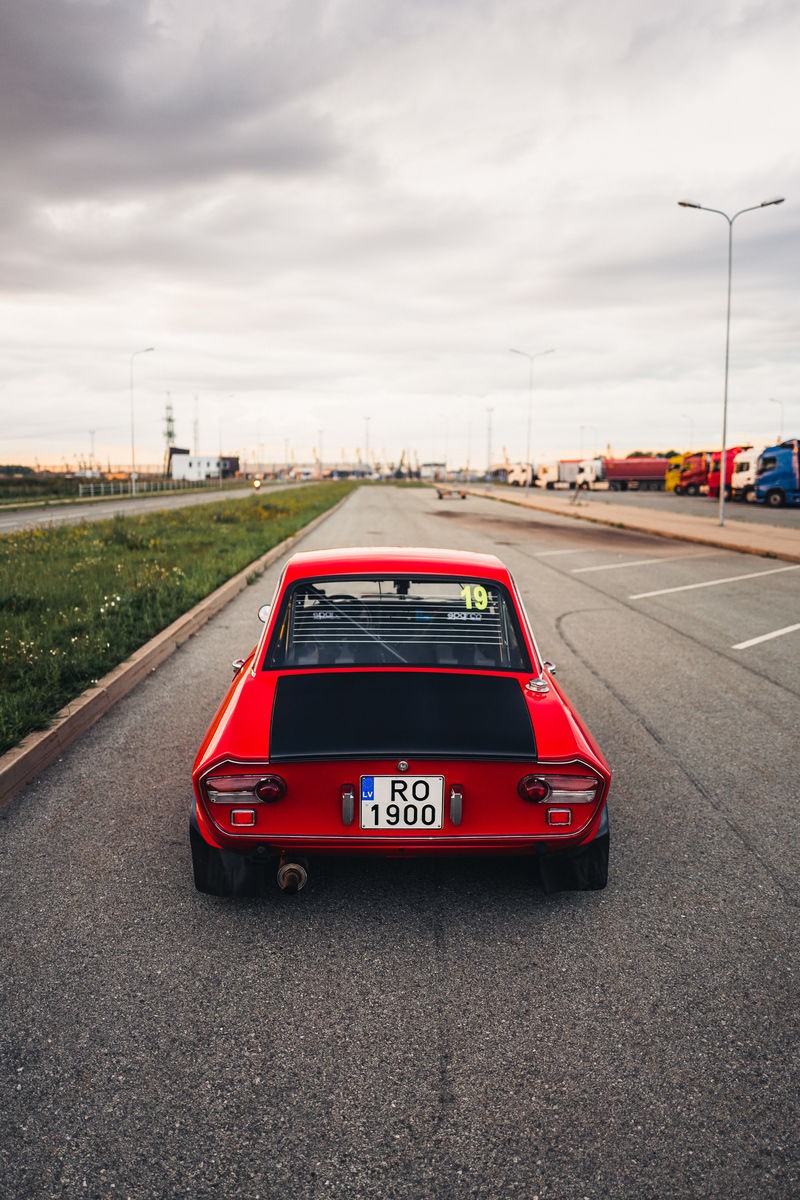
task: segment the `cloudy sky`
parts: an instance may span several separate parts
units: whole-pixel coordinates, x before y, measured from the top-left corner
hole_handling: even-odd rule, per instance
[[[0,462],[31,463],[130,462],[132,363],[137,463],[161,462],[166,402],[173,405],[178,445],[268,459],[353,456],[368,441],[372,454],[485,466],[491,433],[492,457],[524,458],[529,427],[533,457],[719,444],[722,412],[728,226],[720,215],[677,207],[684,197],[730,213],[780,195],[787,203],[745,214],[735,222],[729,440],[800,433],[798,318],[800,167],[798,58],[800,5],[786,0],[505,0],[0,0],[0,403],[3,418]]]

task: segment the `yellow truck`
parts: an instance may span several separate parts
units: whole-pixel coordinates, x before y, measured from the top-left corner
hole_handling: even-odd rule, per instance
[[[669,460],[669,465],[665,473],[665,491],[674,493],[679,483],[680,479],[681,470],[685,462],[690,456],[690,452],[686,453],[670,456]]]

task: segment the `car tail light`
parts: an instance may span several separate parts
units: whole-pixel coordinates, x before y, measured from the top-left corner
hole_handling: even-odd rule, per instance
[[[286,793],[286,784],[279,776],[258,774],[220,774],[209,775],[204,782],[205,791],[208,801],[212,803],[237,803],[272,802],[281,798]]]
[[[522,798],[533,803],[540,803],[546,800],[551,794],[551,787],[543,777],[537,776],[526,776],[518,783],[518,791]]]
[[[601,780],[593,774],[561,774],[549,772],[545,774],[529,775],[522,778],[518,785],[518,792],[522,798],[532,803],[541,803],[546,802],[558,805],[593,803],[596,799],[601,785]]]
[[[272,775],[261,778],[255,788],[255,794],[257,798],[265,802],[270,803],[279,800],[286,792],[286,786],[285,781],[280,777],[275,775]]]

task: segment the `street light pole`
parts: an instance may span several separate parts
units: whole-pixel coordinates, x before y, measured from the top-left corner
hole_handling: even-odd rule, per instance
[[[744,213],[783,203],[784,197],[778,197],[738,211],[731,216],[722,211],[685,200],[678,202],[679,206],[715,213],[723,217],[728,224],[728,265],[725,354],[722,439],[720,469],[719,524],[724,526],[724,514],[726,475],[726,451],[729,363],[732,265],[732,237],[734,221]]]
[[[136,487],[135,440],[134,435],[134,360],[140,354],[146,353],[154,351],[155,347],[148,347],[132,353],[130,357],[130,424],[131,446],[131,495],[135,495]]]
[[[526,457],[525,466],[531,466],[531,486],[533,486],[533,465],[531,461],[531,431],[534,363],[535,359],[554,353],[553,348],[533,354],[510,347],[509,352],[526,357],[529,361],[529,398],[527,420]]]

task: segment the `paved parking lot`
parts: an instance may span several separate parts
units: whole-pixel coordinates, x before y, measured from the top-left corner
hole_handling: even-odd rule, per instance
[[[4,911],[0,1179],[14,1197],[417,1197],[562,1200],[787,1198],[799,1192],[795,1106],[797,898],[796,752],[798,693],[800,571],[791,564],[594,525],[480,499],[441,504],[428,490],[361,489],[309,538],[308,545],[417,544],[496,551],[514,570],[541,646],[614,768],[611,879],[606,892],[546,897],[533,886],[525,862],[318,862],[302,894],[223,902],[193,892],[186,832],[190,761],[230,677],[230,664],[257,636],[256,608],[269,598],[281,564],[241,595],[19,796],[1,822],[0,892]]]

